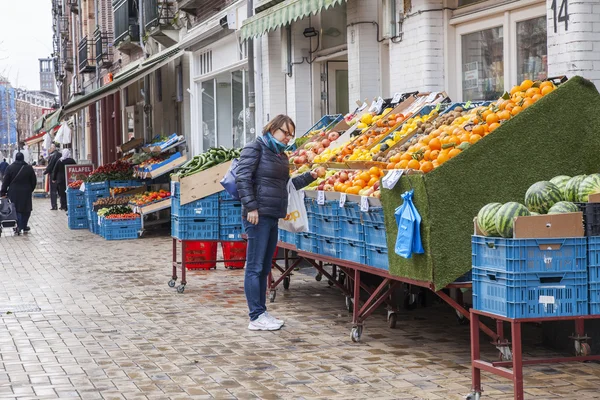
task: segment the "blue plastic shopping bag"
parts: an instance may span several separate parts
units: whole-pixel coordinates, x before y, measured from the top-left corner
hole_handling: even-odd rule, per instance
[[[239,161],[239,159],[234,159],[230,167],[223,178],[222,178],[220,182],[223,187],[228,194],[235,200],[240,200],[239,194],[237,188],[236,180],[237,172]]]
[[[414,191],[412,190],[402,194],[403,204],[395,210],[395,217],[398,227],[398,233],[395,246],[395,252],[402,257],[407,258],[411,258],[413,253],[419,254],[424,253],[420,236],[420,226],[421,218],[417,210],[412,201]]]

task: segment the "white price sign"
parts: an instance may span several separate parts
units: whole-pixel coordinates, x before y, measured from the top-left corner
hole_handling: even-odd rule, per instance
[[[391,104],[399,103],[401,98],[402,98],[402,94],[400,93],[395,93],[393,98],[392,99]]]
[[[369,210],[369,201],[367,196],[361,196],[361,211],[364,212],[368,212]]]
[[[317,204],[320,205],[324,205],[325,203],[325,195],[323,191],[318,191],[317,198]]]
[[[339,207],[342,208],[344,207],[346,200],[347,196],[346,193],[341,193],[340,196],[339,203]]]
[[[176,182],[175,181],[171,181],[171,189],[170,191],[172,196],[174,196],[175,190],[176,184],[175,186]]]
[[[405,170],[390,170],[385,176],[382,180],[382,184],[385,189],[393,189],[403,174]]]

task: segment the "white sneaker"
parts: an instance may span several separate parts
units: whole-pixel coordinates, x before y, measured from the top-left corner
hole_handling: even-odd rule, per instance
[[[249,323],[248,329],[254,331],[275,331],[281,329],[282,325],[275,322],[271,319],[265,315],[267,313],[263,313],[255,320]]]
[[[284,321],[276,318],[268,313],[269,312],[265,312],[264,315],[271,320],[278,324],[282,326],[284,325]]]

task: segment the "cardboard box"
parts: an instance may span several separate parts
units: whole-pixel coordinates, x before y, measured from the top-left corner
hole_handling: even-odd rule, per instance
[[[206,170],[187,177],[175,177],[171,180],[180,182],[180,193],[181,191],[180,202],[181,206],[213,194],[224,190],[224,189],[220,182],[230,168],[232,161],[229,161]]]
[[[559,238],[580,237],[584,237],[583,216],[582,212],[572,213],[516,217],[514,220],[513,239],[538,238]],[[474,219],[474,235],[484,236],[479,228],[477,222],[476,216]]]
[[[135,149],[143,145],[144,141],[143,139],[139,138],[135,138],[123,144],[119,147],[122,153],[126,153],[133,149]]]

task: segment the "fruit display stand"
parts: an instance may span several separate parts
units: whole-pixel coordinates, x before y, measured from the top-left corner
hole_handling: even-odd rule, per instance
[[[144,232],[145,228],[153,225],[161,224],[170,220],[170,218],[166,219],[159,219],[150,222],[146,221],[144,217],[161,211],[166,210],[171,208],[171,198],[167,198],[147,205],[141,206],[134,206],[133,211],[141,215],[141,231]]]
[[[145,179],[155,179],[174,170],[184,164],[188,159],[185,152],[176,152],[163,162],[159,164],[152,165],[152,166],[146,169],[139,168],[135,168],[135,174],[138,178]]]

